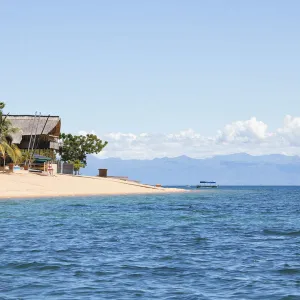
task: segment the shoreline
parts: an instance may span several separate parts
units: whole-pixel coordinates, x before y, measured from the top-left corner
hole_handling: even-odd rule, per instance
[[[158,187],[137,183],[133,181],[124,181],[119,179],[85,176],[64,175],[58,174],[54,176],[44,176],[36,174],[32,174],[27,172],[18,172],[11,174],[0,174],[0,200],[21,199],[68,197],[87,197],[106,196],[137,195],[186,193],[187,191],[183,189]]]
[[[27,200],[36,199],[57,198],[64,198],[91,197],[95,197],[100,196],[98,197],[117,196],[133,196],[142,195],[140,196],[149,195],[159,195],[174,194],[178,194],[185,193],[185,191],[173,192],[165,191],[167,192],[160,192],[142,193],[144,192],[138,193],[114,193],[108,194],[110,193],[94,194],[55,194],[39,195],[35,194],[29,195],[24,195],[20,196],[16,195],[9,196],[0,196],[0,201],[11,200]]]

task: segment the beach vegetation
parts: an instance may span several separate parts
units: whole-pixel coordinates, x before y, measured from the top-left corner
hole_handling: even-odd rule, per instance
[[[80,168],[84,168],[87,164],[87,154],[96,154],[100,153],[107,144],[107,141],[104,142],[94,134],[81,135],[77,135],[67,134],[62,133],[60,136],[61,144],[58,151],[62,161],[70,163],[73,163],[74,167],[74,170],[78,175]],[[76,170],[75,168],[76,164]]]
[[[84,168],[85,166],[80,160],[76,160],[71,162],[69,162],[73,164],[73,167],[75,175],[79,175],[79,172],[80,168]]]
[[[34,159],[33,160],[32,154],[31,152],[27,150],[23,150],[22,153],[22,157],[20,158],[20,162],[26,164],[30,164],[32,163]]]
[[[15,164],[19,162],[22,155],[21,151],[16,145],[12,143],[12,137],[11,135],[19,131],[19,129],[12,126],[11,122],[5,118],[7,117],[3,115],[3,109],[5,108],[5,104],[4,102],[0,102],[0,156],[3,160],[4,170],[7,157],[9,157],[12,161]]]
[[[3,160],[4,168],[5,166],[5,165],[7,157],[11,157],[10,158],[14,164],[16,164],[20,162],[20,159],[22,156],[21,150],[14,144],[10,144],[5,141],[1,141],[0,144],[0,151],[1,157]]]
[[[10,120],[7,119],[7,116],[3,115],[3,109],[5,108],[5,104],[4,102],[0,102],[0,137],[11,138],[11,135],[20,131],[20,129],[13,126]]]

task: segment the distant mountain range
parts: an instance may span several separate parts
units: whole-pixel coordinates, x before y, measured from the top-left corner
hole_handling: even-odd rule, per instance
[[[117,158],[100,159],[91,155],[88,158],[88,164],[86,168],[81,170],[82,175],[98,175],[98,168],[108,168],[108,176],[127,176],[131,179],[140,181],[144,183],[153,184],[159,183],[165,185],[194,185],[198,184],[200,180],[215,181],[221,185],[300,185],[300,157],[296,156],[273,155],[253,156],[243,153],[238,154],[217,156],[212,158],[200,159],[194,159],[186,156],[182,156],[174,158],[158,158],[151,160],[124,160]]]

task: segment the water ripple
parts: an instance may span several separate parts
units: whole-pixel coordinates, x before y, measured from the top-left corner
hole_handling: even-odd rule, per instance
[[[300,254],[299,250],[300,240],[300,187],[232,187],[209,191],[180,195],[152,195],[104,197],[13,200],[1,201],[0,222],[1,231],[0,246],[0,299],[75,299],[252,299],[300,299]]]

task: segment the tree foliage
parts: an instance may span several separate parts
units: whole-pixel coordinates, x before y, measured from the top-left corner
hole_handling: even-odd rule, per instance
[[[13,133],[17,133],[20,129],[15,127],[13,127],[12,123],[5,117],[7,116],[3,116],[3,110],[5,107],[5,103],[1,102],[0,103],[0,138],[5,139],[9,138]]]
[[[10,121],[6,119],[7,118],[3,116],[3,110],[5,106],[5,103],[1,102],[0,103],[0,156],[3,160],[5,166],[5,161],[7,156],[9,156],[14,163],[18,163],[22,155],[20,150],[16,145],[11,143],[12,139],[11,138],[11,134],[15,133],[20,130],[19,129],[13,127]]]
[[[70,162],[74,165],[73,166],[75,174],[76,175],[80,174],[79,173],[80,168],[84,168],[85,166],[81,161],[77,160],[73,161]]]
[[[64,134],[64,133],[60,135],[61,142],[62,140],[62,145],[59,149],[59,153],[63,162],[77,162],[76,166],[80,164],[80,167],[84,167],[88,164],[86,160],[88,154],[96,154],[102,151],[102,150],[107,144],[106,140],[105,143],[94,134],[80,135]]]
[[[0,155],[3,159],[5,165],[5,160],[8,155],[14,163],[16,164],[20,162],[21,162],[22,153],[20,149],[14,144],[9,144],[5,141],[1,141],[3,142],[0,142]]]

